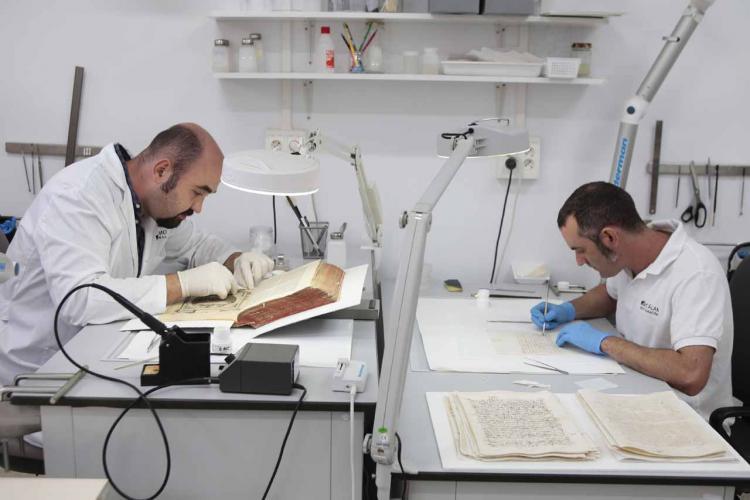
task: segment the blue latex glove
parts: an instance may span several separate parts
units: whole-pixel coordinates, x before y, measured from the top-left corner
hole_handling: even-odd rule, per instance
[[[562,304],[556,304],[548,303],[546,316],[544,315],[545,303],[541,302],[531,309],[531,320],[538,328],[542,329],[546,321],[546,329],[553,329],[561,325],[574,320],[576,312],[574,307],[569,301]]]
[[[592,353],[601,355],[605,354],[601,350],[601,343],[606,338],[615,335],[612,333],[599,331],[585,322],[575,322],[562,328],[557,337],[556,342],[557,346],[563,346],[566,342]]]

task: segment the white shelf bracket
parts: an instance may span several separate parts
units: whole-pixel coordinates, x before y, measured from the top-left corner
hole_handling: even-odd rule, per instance
[[[505,106],[505,97],[507,88],[507,84],[502,83],[495,86],[496,90],[495,96],[496,100],[496,111],[495,116],[500,117],[507,116],[504,114]]]
[[[311,120],[313,101],[313,80],[308,80],[303,82],[304,90],[305,102],[306,118],[308,121]]]
[[[292,25],[291,21],[283,21],[281,29],[282,46],[281,57],[281,70],[284,74],[292,72]],[[292,108],[293,104],[292,87],[292,80],[283,80],[281,83],[282,98],[281,109],[281,129],[289,130],[293,129],[292,118]]]

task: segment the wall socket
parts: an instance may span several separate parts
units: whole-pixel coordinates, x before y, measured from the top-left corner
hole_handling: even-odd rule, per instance
[[[300,147],[303,143],[308,134],[303,130],[275,129],[267,129],[265,137],[265,149],[271,151],[277,151],[287,153],[294,153],[299,152]]]
[[[540,163],[540,137],[530,137],[530,150],[524,154],[514,155],[518,164],[513,175],[515,180],[521,171],[523,174],[523,179],[536,179],[539,177]],[[509,176],[509,171],[505,164],[506,160],[510,157],[501,157],[497,159],[496,168],[498,179],[507,179]]]

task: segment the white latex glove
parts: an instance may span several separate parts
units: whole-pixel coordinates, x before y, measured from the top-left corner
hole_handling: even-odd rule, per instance
[[[254,251],[249,252],[245,252],[238,256],[234,262],[234,276],[240,288],[245,288],[250,290],[262,280],[263,276],[271,272],[274,267],[274,261],[264,254]]]
[[[207,264],[183,271],[179,271],[177,274],[180,281],[183,297],[201,297],[215,295],[222,299],[226,298],[230,292],[235,293],[238,287],[233,275],[225,266],[217,262],[212,262]]]

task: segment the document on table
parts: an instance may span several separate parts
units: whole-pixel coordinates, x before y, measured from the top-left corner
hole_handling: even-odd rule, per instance
[[[315,318],[302,323],[297,323],[275,331],[271,334],[259,337],[253,334],[253,330],[245,328],[231,329],[232,351],[236,352],[248,342],[290,344],[297,344],[300,349],[300,365],[311,367],[335,367],[339,358],[350,359],[352,346],[353,330],[353,320],[338,320]],[[158,342],[151,344],[156,333],[149,331],[141,331],[136,333],[128,344],[114,359],[121,361],[132,361],[143,360],[156,357],[154,361],[158,360],[159,351]]]
[[[727,444],[718,434],[707,428],[701,417],[671,391],[667,391],[640,395],[607,394],[586,389],[577,391],[578,399],[601,431],[610,446],[618,453],[628,458],[642,459],[677,460],[724,458],[728,456]]]
[[[564,393],[555,394],[556,398],[578,429],[592,441],[600,455],[582,464],[579,460],[569,460],[552,458],[531,460],[510,457],[503,460],[484,460],[463,455],[459,450],[452,431],[445,399],[453,394],[449,392],[426,392],[426,397],[432,429],[439,453],[442,466],[446,471],[469,472],[493,472],[527,474],[571,474],[618,475],[623,474],[642,475],[679,476],[686,477],[720,473],[724,477],[747,477],[750,473],[750,467],[732,447],[727,447],[727,455],[720,458],[704,458],[685,460],[654,458],[627,458],[610,446],[605,437],[584,408],[576,394]],[[713,429],[693,410],[697,424],[703,431],[714,433]]]
[[[622,367],[609,357],[591,354],[571,346],[558,347],[555,343],[558,331],[549,329],[545,335],[530,322],[529,311],[538,301],[525,299],[492,299],[489,307],[481,307],[475,299],[462,299],[420,298],[417,310],[417,319],[426,356],[430,369],[437,371],[451,371],[505,373],[554,373],[554,371],[529,364],[546,364],[571,374],[601,374],[624,373]],[[606,320],[595,320],[602,324],[602,328],[608,327]]]
[[[339,310],[359,305],[361,301],[363,288],[368,268],[367,264],[347,269],[341,288],[340,297],[336,302],[311,309],[279,319],[263,326],[256,328],[245,328],[247,336],[254,337],[281,327],[296,323]],[[165,321],[168,326],[177,325],[184,328],[231,326],[232,321]],[[140,320],[134,319],[127,322],[121,327],[121,331],[135,331],[148,329]]]
[[[552,393],[546,391],[533,393],[505,391],[485,392],[455,392],[445,396],[444,401],[456,449],[464,456],[481,460],[536,459],[560,458],[581,460],[594,458],[598,453],[592,441],[578,429],[570,416]]]

